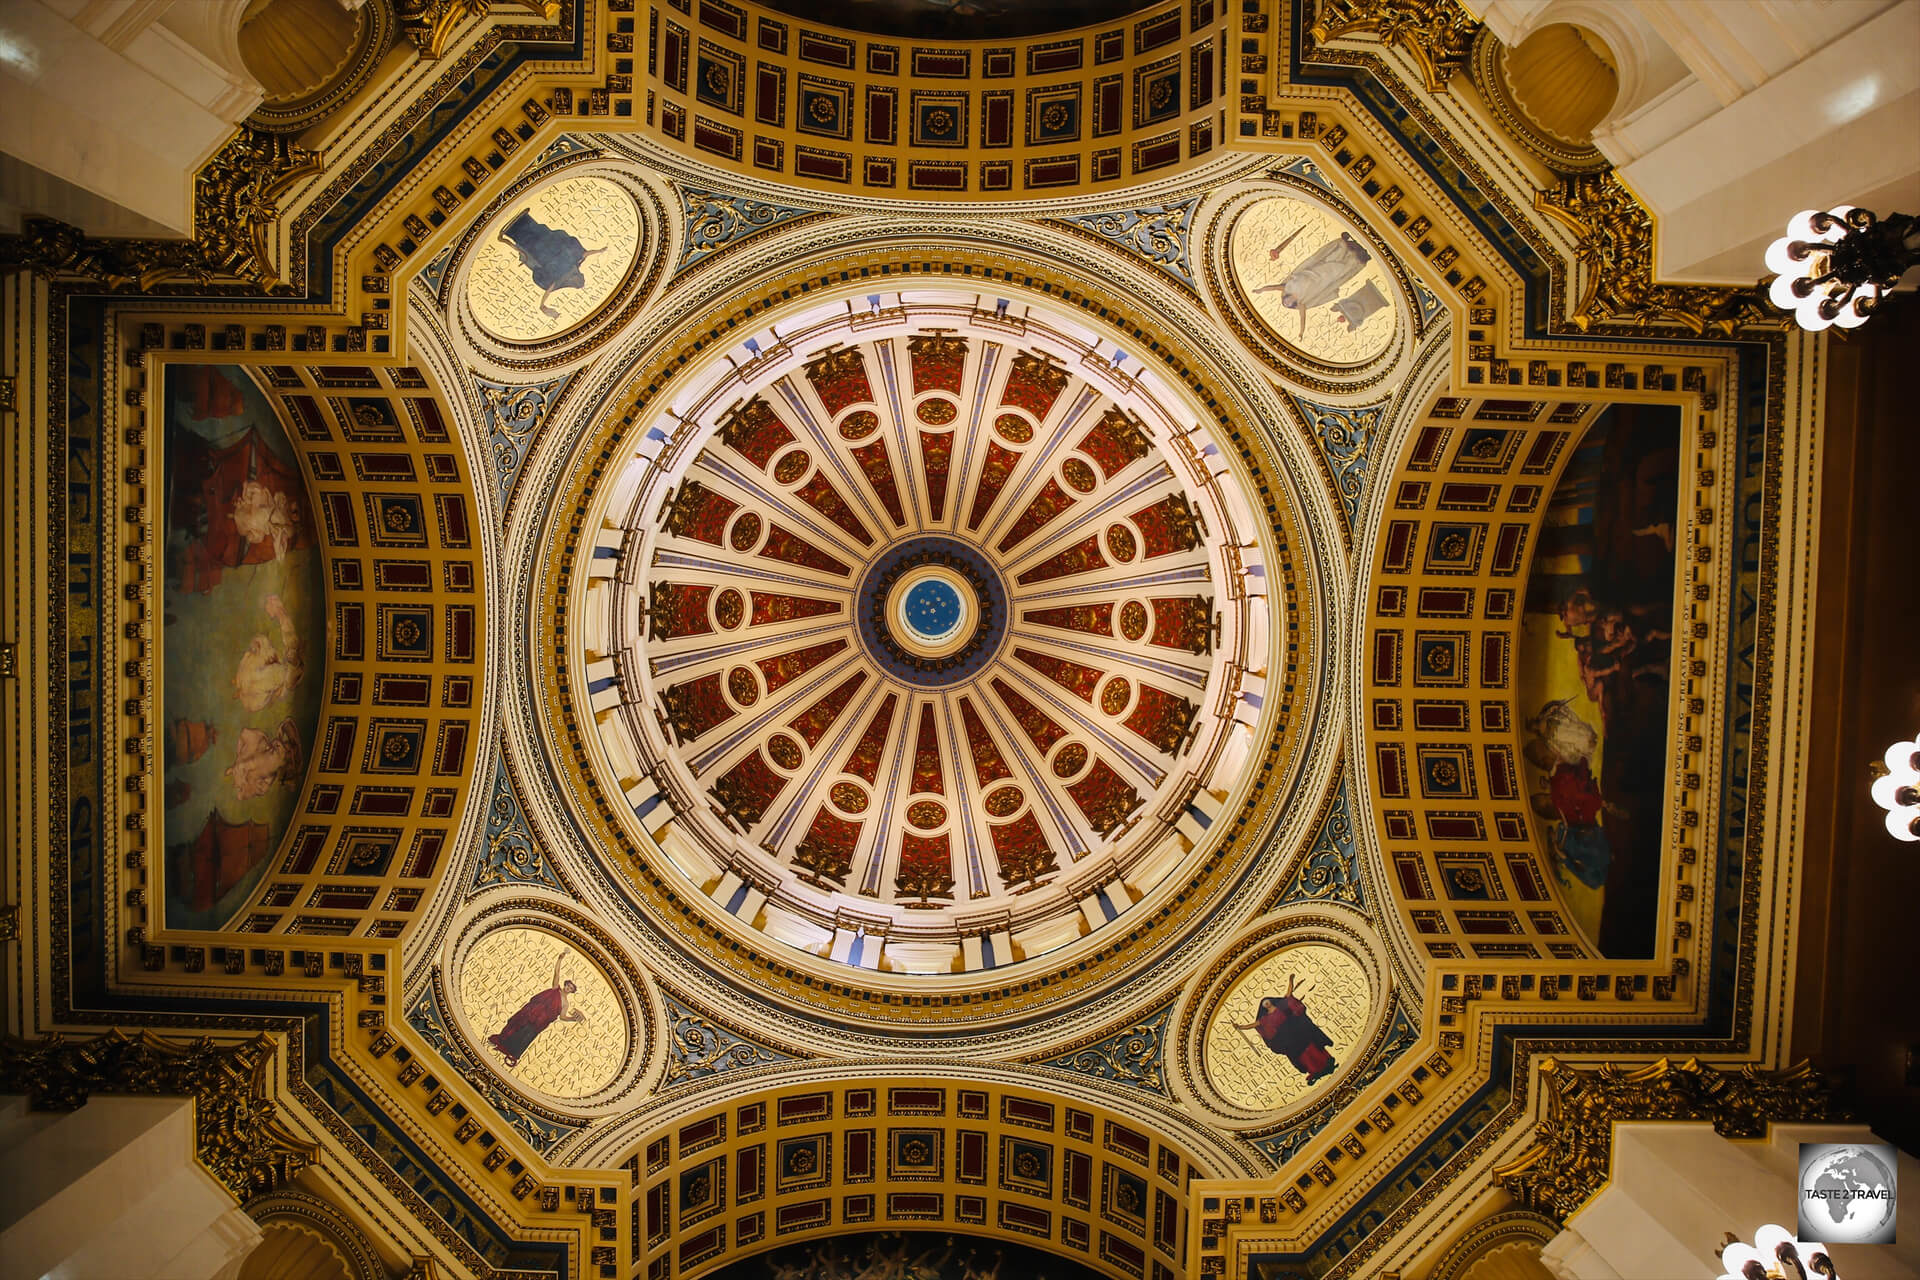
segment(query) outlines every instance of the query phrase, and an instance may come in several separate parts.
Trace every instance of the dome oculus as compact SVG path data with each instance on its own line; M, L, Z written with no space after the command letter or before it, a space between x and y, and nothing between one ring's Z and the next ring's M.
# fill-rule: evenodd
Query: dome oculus
M929 689L951 686L976 674L996 654L1007 629L1006 592L999 575L986 559L963 540L935 535L912 538L896 545L872 564L856 592L857 628L870 657L887 673L909 687Z

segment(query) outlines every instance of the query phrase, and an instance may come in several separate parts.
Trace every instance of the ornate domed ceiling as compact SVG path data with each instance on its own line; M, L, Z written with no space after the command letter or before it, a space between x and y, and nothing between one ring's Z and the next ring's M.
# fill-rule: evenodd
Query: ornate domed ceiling
M1263 697L1274 637L1262 528L1210 434L1163 383L1133 375L1125 350L1096 349L1048 312L878 299L779 325L780 340L642 426L655 445L615 476L599 518L620 530L617 574L586 574L578 671L595 708L611 784L698 894L714 893L726 911L777 942L870 969L932 976L1005 966L1068 946L1192 881L1211 844L1212 813L1234 805L1249 751L1268 747L1273 716Z
M1111 20L1148 7L1147 0L854 0L831 7L816 0L777 0L768 7L782 14L820 24L886 36L946 40L973 40L990 30L999 39L1039 36Z
M1084 31L1076 9L854 4L829 28L806 5L594 0L593 4L380 9L410 32L392 75L301 135L256 135L229 234L153 258L73 240L44 280L0 296L38 343L30 418L55 434L9 445L44 519L18 522L23 600L66 600L41 644L4 650L44 727L47 810L67 855L23 875L22 935L47 940L49 1029L148 1019L217 1034L215 1048L33 1048L34 1078L107 1078L144 1054L212 1066L164 1086L244 1107L246 1134L201 1159L246 1196L300 1181L383 1259L425 1258L447 1275L689 1280L780 1246L911 1227L1026 1244L1119 1279L1440 1273L1469 1219L1517 1213L1533 1246L1586 1197L1596 1136L1540 1123L1611 1054L1750 1062L1779 1043L1790 942L1756 923L1788 902L1769 778L1797 615L1782 606L1812 451L1791 408L1818 380L1798 341L1744 330L1743 294L1652 284L1647 217L1609 172L1557 177L1450 87L1479 30L1460 9L1363 0L1109 7ZM931 8L992 28L966 44L922 35Z

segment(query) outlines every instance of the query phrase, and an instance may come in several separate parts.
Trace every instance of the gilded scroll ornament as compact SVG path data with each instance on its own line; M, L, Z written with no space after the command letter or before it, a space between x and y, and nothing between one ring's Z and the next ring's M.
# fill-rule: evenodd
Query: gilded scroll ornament
M199 172L195 185L194 236L188 240L94 238L53 219L27 218L21 235L0 237L0 268L19 267L58 277L80 277L98 281L117 291L146 291L175 280L204 284L239 282L271 293L279 283L267 252L267 235L278 215L278 198L294 181L321 171L320 156L285 137L244 126Z
M274 1040L264 1034L242 1043L222 1044L205 1037L175 1042L143 1032L131 1037L115 1029L93 1039L75 1040L54 1032L37 1041L0 1039L0 1092L28 1094L31 1108L42 1110L73 1110L84 1104L91 1093L189 1096L195 1100L196 1154L202 1165L240 1202L279 1190L317 1159L318 1147L297 1137L278 1120L267 1071L275 1052Z
M496 0L399 0L395 16L401 32L422 56L430 60L440 58L445 51L455 30L470 18L485 17L492 9ZM559 16L560 0L518 0L517 7L551 22Z
M664 1001L671 1032L668 1048L668 1062L661 1087L669 1087L686 1081L703 1079L720 1074L792 1060L792 1056L750 1040L703 1017L669 995Z
M1804 1062L1782 1071L1767 1071L1748 1065L1725 1071L1692 1058L1676 1061L1665 1057L1635 1068L1605 1064L1594 1070L1578 1069L1550 1056L1540 1063L1539 1082L1545 1093L1545 1114L1538 1127L1536 1144L1514 1161L1493 1169L1493 1177L1524 1206L1563 1221L1598 1192L1609 1176L1613 1123L1632 1121L1707 1121L1725 1138L1761 1137L1772 1122L1821 1122L1840 1118L1828 1081Z
M1692 334L1725 337L1750 328L1780 328L1785 318L1767 306L1759 289L1655 284L1653 277L1653 223L1650 215L1612 170L1565 177L1558 187L1535 193L1535 209L1557 219L1576 233L1575 258L1586 283L1569 322L1578 331L1600 333L1647 332L1661 326L1678 326Z
M1386 45L1402 47L1416 59L1429 92L1444 91L1453 75L1467 67L1480 25L1457 0L1318 0L1313 21L1306 34L1306 55L1324 43L1358 34L1370 34Z
M1097 1042L1043 1061L1042 1065L1055 1067L1101 1080L1132 1085L1161 1095L1170 1096L1165 1077L1166 1040L1173 1007L1170 1002L1159 1011Z

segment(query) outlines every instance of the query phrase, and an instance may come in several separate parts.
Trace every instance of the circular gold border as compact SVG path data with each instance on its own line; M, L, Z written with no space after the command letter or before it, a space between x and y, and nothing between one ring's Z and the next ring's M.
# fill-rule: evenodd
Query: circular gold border
M1411 354L1426 326L1406 266L1359 213L1340 196L1294 174L1276 173L1230 196L1207 223L1202 257L1207 284L1231 330L1247 350L1285 380L1323 393L1344 394L1366 391L1398 371ZM1247 298L1227 260L1230 242L1241 216L1253 203L1279 195L1321 205L1339 222L1363 238L1384 263L1397 288L1396 333L1377 355L1352 366L1318 360L1295 347L1271 329Z
M639 194L607 172L588 171L549 174L476 225L481 233L470 241L461 268L459 305L463 318L487 338L509 349L536 348L552 344L566 345L603 319L606 312L621 300L643 268L653 246L645 241L651 229ZM516 207L529 214L545 188L565 182L592 183L598 189L610 188L631 203L636 225L632 258L603 297L580 318L553 333L535 337L512 337L491 326L475 310L471 301L473 284L471 273Z
M619 943L588 915L542 897L516 897L489 904L460 921L454 938L432 974L448 1029L499 1090L540 1117L570 1123L605 1115L636 1090L649 1075L648 1064L661 1056L661 1028L643 980ZM628 1042L618 1070L599 1091L581 1098L565 1098L532 1088L496 1069L476 1029L469 1024L459 990L461 967L474 945L489 934L508 928L531 928L553 934L597 967L613 989L627 1019Z
M931 659L943 658L966 646L973 638L972 633L979 625L981 608L972 584L960 573L943 565L927 564L911 569L892 585L883 606L884 616L891 629L897 623L896 642L919 657ZM957 596L960 610L958 619L945 635L933 641L927 641L904 617L906 596L914 588L926 581L936 581L949 587Z
M471 364L479 364L482 377L493 377L485 365L507 375L540 375L578 366L597 353L638 315L664 273L668 248L667 209L651 185L614 163L605 151L593 150L565 155L524 175L481 210L454 244L436 296L457 352ZM560 334L525 342L498 337L482 325L465 301L466 276L482 233L536 187L563 177L597 177L614 182L636 205L642 242L619 285L587 316Z
M870 1019L884 1026L979 1024L998 1017L1021 1016L1098 988L1120 957L1133 955L1204 919L1220 902L1212 895L1181 892L1124 931L1116 927L1098 951L1066 967L1024 963L1000 986L954 993L870 989L851 969L846 983L792 968L783 958L784 945L755 949L679 899L683 872L656 868L633 842L616 810L625 799L602 786L575 703L569 668L568 610L578 552L595 532L586 525L594 492L630 453L622 442L677 372L693 363L705 348L751 325L764 311L832 300L836 293L868 293L883 279L898 287L951 287L958 276L1042 295L1071 315L1119 329L1137 351L1160 357L1162 373L1212 410L1223 443L1232 442L1251 475L1245 498L1278 534L1269 561L1279 569L1273 594L1287 601L1286 623L1269 639L1277 656L1290 641L1300 647L1289 656L1296 683L1274 701L1279 717L1263 758L1249 759L1246 800L1215 823L1228 828L1192 878L1195 883L1229 878L1261 853L1262 838L1277 824L1287 792L1274 785L1276 773L1284 780L1306 752L1308 734L1289 732L1315 682L1321 630L1311 578L1295 562L1296 548L1311 547L1304 524L1274 478L1287 470L1255 428L1228 417L1181 352L1126 317L1135 312L1134 300L1082 292L1100 285L1078 278L1064 285L1065 271L1019 272L998 256L959 251L943 262L906 247L837 254L766 281L728 313L707 312L659 350L629 381L632 389L606 413L590 448L570 469L572 480L551 504L569 523L550 531L540 569L539 614L554 620L542 692L544 720L590 836L619 856L646 915L673 923L695 961L716 967L759 996L833 1018Z
M1300 341L1283 337L1272 319L1261 312L1246 284L1236 246L1241 240L1244 220L1268 204L1302 206L1309 218L1316 214L1339 231L1359 230L1328 203L1309 200L1294 191L1275 190L1238 201L1230 215L1224 212L1219 217L1227 219L1220 241L1222 275L1231 285L1236 302L1247 309L1252 319L1283 351L1305 365L1337 374L1356 374L1384 361L1400 343L1409 317L1403 292L1390 314L1391 324L1382 334L1375 349L1352 359L1337 359L1330 355L1309 353ZM1381 254L1376 243L1375 254L1384 259L1381 273L1391 290L1399 283L1390 256ZM1290 239L1309 229L1311 223L1297 227ZM1359 278L1363 283L1370 277L1363 271Z
M1335 1114L1358 1094L1348 1081L1378 1053L1386 1035L1394 994L1391 970L1380 937L1363 914L1305 902L1270 917L1236 939L1188 990L1195 992L1178 1015L1174 1044L1178 1046L1181 1085L1186 1093L1229 1126L1254 1136L1275 1132L1326 1106ZM1339 1064L1324 1089L1274 1110L1255 1110L1232 1102L1219 1092L1204 1069L1205 1035L1227 994L1245 973L1279 951L1308 942L1333 947L1354 959L1370 982L1374 1004L1347 1060Z

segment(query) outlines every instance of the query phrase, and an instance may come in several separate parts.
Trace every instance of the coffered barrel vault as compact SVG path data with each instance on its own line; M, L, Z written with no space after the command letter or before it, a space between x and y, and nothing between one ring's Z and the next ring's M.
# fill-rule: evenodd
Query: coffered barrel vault
M109 242L39 220L0 240L9 576L0 607L9 769L7 1089L70 1108L94 1092L194 1094L194 1156L267 1240L238 1273L296 1256L347 1274L648 1280L810 1266L839 1247L936 1267L1050 1265L1114 1278L1464 1276L1494 1253L1530 1264L1604 1181L1608 1138L1579 1119L1668 1116L1739 1132L1832 1114L1821 1078L1789 1067L1824 345L1770 326L1751 292L1653 279L1653 220L1591 148L1546 148L1478 89L1501 50L1466 9L1407 0L1051 5L934 34L928 4L822 7L701 0L368 4L351 58L245 126L196 174L193 240Z

